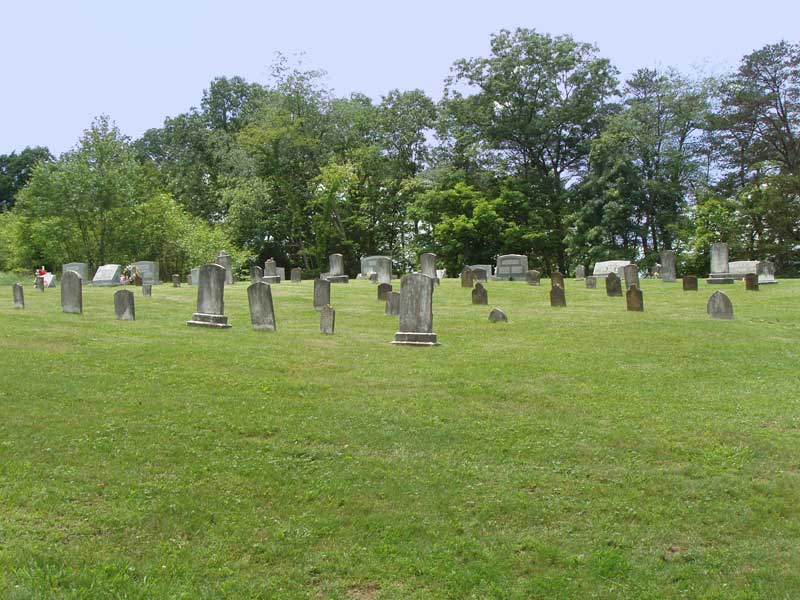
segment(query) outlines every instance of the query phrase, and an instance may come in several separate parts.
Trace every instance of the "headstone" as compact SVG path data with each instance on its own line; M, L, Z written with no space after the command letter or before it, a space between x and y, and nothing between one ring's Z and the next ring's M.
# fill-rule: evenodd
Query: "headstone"
M229 328L228 319L224 314L224 286L226 285L227 273L226 267L218 264L207 264L199 267L199 279L197 283L198 290L197 301L197 310L193 315L191 320L186 323L190 326L198 326L218 328Z
M35 289L43 293L45 289L45 285L44 276L40 275L36 275L34 285Z
M541 273L537 270L528 270L526 273L526 280L529 285L536 286L540 286L540 281Z
M224 251L220 251L215 259L215 263L223 267L225 276L224 281L224 285L233 285L234 283L232 267L232 257ZM198 277L197 283L198 287L200 284L199 279ZM200 267L201 270L204 267Z
M190 274L189 276L191 280L191 284L195 286L199 284L199 266L198 268L194 268L190 270Z
M640 286L638 269L638 265L632 263L624 267L624 276L626 289L628 289L635 285L635 286L639 287Z
M329 256L329 270L327 274L326 279L332 283L349 283L349 277L344 274L344 267L343 256L342 254L334 253Z
M750 291L759 291L759 286L758 275L755 273L748 273L744 278L745 290Z
M13 294L13 305L15 309L24 309L24 298L23 287L21 283L16 283L12 286Z
M500 322L507 322L508 320L506 314L502 310L497 308L493 308L488 317L488 320L493 323Z
M556 271L551 274L551 286L559 285L563 288L565 287L564 282L564 278L563 274L558 271Z
M585 280L585 285L586 289L596 289L597 285L597 278L594 276L588 276Z
M641 312L643 311L643 297L642 292L637 285L633 285L626 291L626 300L627 310Z
M498 257L495 272L495 279L499 280L518 281L522 281L525 277L528 270L528 258L524 255L511 254L509 255L503 255Z
M292 284L293 283L297 283L301 282L302 278L302 270L298 267L294 267L296 268L291 269L290 274Z
M134 295L132 291L128 290L120 290L114 293L114 305L116 317L117 320L122 320L131 321L135 320L135 314Z
M142 289L142 296L145 297L151 297L152 295L152 285L154 284L144 284L143 282Z
M276 273L279 279L279 282L283 282L286 280L285 267L276 267Z
M274 308L270 284L259 281L250 285L247 290L252 328L258 331L276 331L276 325Z
M446 278L447 277L447 273L446 269L436 269L436 274L437 280L441 280Z
M423 345L427 346L438 345L437 335L433 331L433 316L432 305L435 280L428 276L421 273L405 275L401 280L400 305L400 326L394 337L393 344L418 345Z
M76 271L81 278L83 282L89 282L89 267L87 263L77 262L73 262L62 265L62 279L65 272L70 271Z
M433 253L425 253L420 256L420 270L421 274L428 276L438 283L438 279L436 271L436 262L437 256Z
M583 280L585 277L585 268L583 265L579 265L576 269L575 274L575 279L578 280Z
M188 286L192 286L193 284L193 275L191 271L187 276L187 284Z
M624 275L624 267L632 263L627 260L611 260L607 261L603 261L595 263L592 275L598 278L603 278L607 277L609 273L614 273L621 279Z
M263 272L263 276L261 279L262 282L269 284L275 284L280 283L280 276L278 275L276 262L272 257L265 262L265 266Z
M492 277L493 273L493 269L492 265L482 264L475 265L468 265L473 272L476 282L485 282Z
M335 327L335 310L330 305L326 305L321 309L320 318L320 330L322 334L333 335Z
M758 275L759 285L772 284L776 284L774 263L768 261L760 261L759 266Z
M662 282L667 282L672 283L677 281L676 262L676 253L672 250L663 250L660 252L661 268L661 278Z
M684 276L682 279L682 285L683 291L698 291L698 278L695 276Z
M488 292L481 283L477 283L471 293L473 305L488 305Z
M707 313L711 318L726 319L733 319L733 307L729 298L723 293L717 290L710 298L707 305Z
M551 307L567 307L564 288L560 285L552 285L550 292L550 301Z
M260 266L256 265L250 267L250 278L251 284L256 283L261 281L264 276L264 271Z
M61 294L61 298L62 312L74 314L82 314L82 280L79 274L73 271L68 271L62 275Z
M369 279L370 273L379 273L379 263L383 263L385 268L385 263L388 262L388 269L385 269L391 280L391 259L386 256L379 256L374 256L361 257L360 261L360 272L357 277L357 279ZM390 280L386 281L379 281L382 283L390 283Z
M179 274L173 274L172 277L172 283L174 288L180 288L181 286L181 279Z
M371 283L376 284L378 283L378 274L373 272L369 274L369 280Z
M606 275L605 281L607 296L614 297L621 297L622 295L621 282L619 277L615 273L611 272Z
M115 264L109 264L99 267L94 276L92 283L93 286L115 286L120 285L121 265Z
M374 265L374 272L377 276L377 283L391 283L392 275L392 260L388 257L380 256L376 258Z
M755 261L748 260L744 261L733 261L729 262L729 269L728 271L734 279L739 280L744 278L744 276L750 273L758 274L760 267L760 261Z
M400 314L400 292L391 292L387 295L386 300L385 313L386 315L397 316Z
M385 301L388 295L392 290L392 285L387 283L379 283L377 289L377 296L378 300Z
M331 282L324 279L314 279L313 302L314 310L322 310L323 307L330 304L331 294L330 295L331 287L330 289Z
M56 288L56 279L54 273L46 273L43 277L44 286L48 288Z
M727 244L723 243L713 243L711 246L711 271L706 282L713 285L728 284L734 284L734 279L729 270L729 252Z
M159 263L154 261L138 261L133 264L140 273L142 285L147 284L157 285L161 283L159 271Z
M461 284L461 288L473 288L475 281L475 277L473 271L469 267L465 267L462 271L460 276Z

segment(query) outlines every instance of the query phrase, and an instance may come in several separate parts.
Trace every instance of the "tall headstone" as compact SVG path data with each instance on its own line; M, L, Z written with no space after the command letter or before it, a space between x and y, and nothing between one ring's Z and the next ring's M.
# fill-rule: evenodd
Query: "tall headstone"
M276 261L272 257L265 262L263 274L261 281L265 283L270 284L280 283L280 277L277 271L277 265Z
M465 267L462 271L460 276L461 284L461 288L472 288L475 283L475 277L473 271L469 267Z
M191 320L186 325L218 328L229 328L228 319L224 312L224 287L226 283L227 272L224 266L217 264L207 264L199 267L199 274L197 302L197 310L193 315Z
M471 293L472 301L472 305L488 305L488 292L481 283L477 283Z
M420 272L425 275L431 278L438 283L438 279L436 269L436 262L437 256L433 253L425 253L420 256Z
M87 263L77 262L73 262L62 265L62 275L68 271L76 271L81 278L83 282L90 282L89 271L89 267Z
M36 289L41 292L44 292L45 288L45 283L44 276L40 275L36 275L34 283L35 290Z
M552 285L550 292L550 301L551 307L567 307L564 288L560 285L556 284L557 285Z
M269 284L259 281L250 285L247 289L251 322L253 329L259 331L276 331L276 323L271 288Z
M711 246L711 271L707 283L714 285L727 284L734 284L734 279L729 270L729 252L727 244L723 243L713 243Z
M576 268L575 273L575 279L578 280L583 280L585 277L585 267L582 265L580 265Z
M529 285L536 286L540 285L541 272L537 270L528 270L526 273L526 281Z
M502 322L508 322L507 315L501 309L497 308L493 308L488 317L488 320L493 323Z
M92 286L100 286L104 287L120 285L120 280L122 268L121 265L115 264L106 264L98 268L92 281Z
M123 289L114 293L114 305L116 317L117 320L122 320L131 321L135 320L135 312L134 295L132 291Z
M759 286L758 275L755 273L750 273L744 276L745 290L750 291L759 291Z
M62 275L61 290L61 298L62 312L74 314L82 314L82 280L79 274L73 271L68 271Z
M314 310L322 310L323 307L330 304L331 296L331 282L325 279L314 279L313 302Z
M528 258L524 255L511 254L499 256L497 260L495 272L495 278L498 280L517 281L521 281L525 279L526 274L529 269L528 264Z
M13 305L15 309L24 309L25 305L24 302L24 298L23 287L21 283L16 283L12 286L13 294Z
M621 297L622 295L621 282L619 277L615 273L611 272L606 275L605 281L607 296L614 297Z
M632 263L624 267L624 275L626 290L634 286L640 287L638 268L638 265Z
M327 274L326 279L332 283L349 283L349 277L344 274L344 269L343 254L335 253L329 256L329 270Z
M695 276L684 276L682 279L682 287L683 291L698 291L698 278Z
M320 313L320 330L322 334L329 335L333 335L335 327L335 311L329 304L322 307Z
M159 269L159 263L154 261L138 261L133 263L140 275L142 284L148 284L157 285L161 283Z
M224 251L220 251L215 260L215 264L222 266L224 269L224 285L233 285L234 283L232 266L232 257ZM199 280L197 285L200 285ZM201 270L204 267L200 267Z
M642 292L637 285L633 285L626 290L626 300L627 310L641 312L643 311L643 297Z
M596 289L597 285L597 278L594 276L589 276L585 278L585 285L586 289Z
M476 282L485 282L489 280L493 275L492 273L493 269L492 265L484 264L477 264L475 265L468 265L473 272Z
M299 267L291 268L290 275L292 283L300 283L302 280L302 271Z
M381 301L385 301L388 295L388 294L392 292L392 285L387 283L379 283L377 289L377 299Z
M387 296L386 300L385 311L386 315L394 316L398 316L400 313L400 292L390 292Z
M710 298L707 304L707 312L710 318L727 319L733 319L733 307L729 298L723 293L717 290Z
M556 271L551 274L551 286L559 285L563 288L565 287L564 282L564 277L562 273L558 271Z
M661 268L661 278L662 282L667 282L672 283L677 281L676 260L676 253L672 250L663 250L660 252Z
M181 286L181 278L179 274L173 274L172 277L172 283L174 288L180 288Z
M143 284L142 287L142 296L145 297L151 297L152 295L152 285L154 284Z
M255 283L260 282L264 276L264 271L260 266L256 265L250 267L250 278L251 284Z
M401 280L400 305L400 326L394 337L393 344L416 345L423 345L427 346L438 345L437 335L433 331L433 314L432 305L435 280L428 276L421 273L405 275Z
M375 266L375 272L377 275L377 283L385 283L387 284L391 283L392 275L392 260L388 257L380 256L376 257Z

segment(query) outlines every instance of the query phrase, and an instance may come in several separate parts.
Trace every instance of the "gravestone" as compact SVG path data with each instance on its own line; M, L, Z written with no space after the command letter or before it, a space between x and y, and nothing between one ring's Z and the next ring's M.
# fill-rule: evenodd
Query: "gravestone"
M109 264L99 267L97 270L92 281L92 285L104 287L120 285L121 265L115 264Z
M735 280L740 280L744 278L744 276L750 273L757 274L760 268L760 261L744 260L746 261L730 261L728 267L728 271Z
M583 265L579 265L576 269L575 274L575 279L578 280L583 280L585 277L585 268Z
M469 267L465 267L461 273L460 279L462 288L473 288L475 283L475 277L473 271Z
M710 318L725 319L733 319L733 307L729 298L723 293L717 290L710 298L707 305L707 312Z
M519 281L525 279L526 273L529 269L527 256L523 255L509 254L511 255L503 255L498 257L495 270L495 280Z
M349 277L344 274L343 254L334 253L329 256L329 270L325 278L332 283L349 283Z
M87 263L77 262L73 262L62 265L62 279L65 272L70 271L76 271L81 278L83 282L90 282L89 273L89 267Z
M114 293L114 305L116 317L117 320L134 321L135 319L135 312L134 295L132 291L128 290L120 290Z
M276 331L276 322L275 318L274 307L270 285L261 281L251 283L247 290L252 328L258 331Z
M643 296L642 292L637 285L633 285L626 291L626 300L627 310L641 312L643 311Z
M277 267L276 268L276 273L279 279L279 283L284 281L286 280L285 267L279 267L281 266Z
M624 267L624 275L626 290L634 286L640 287L638 268L638 265L632 263Z
M193 284L193 277L191 271L187 276L187 284L188 286L192 286Z
M152 295L152 285L154 284L143 284L142 287L142 296L145 297L151 297Z
M760 261L759 266L758 275L759 285L772 284L776 284L778 283L775 277L775 271L774 264L769 261Z
M186 325L218 328L229 328L228 319L224 314L224 286L226 285L227 271L224 266L217 264L206 264L199 268L197 303L197 310L193 315L191 320Z
M138 261L133 264L139 272L142 284L151 284L156 285L161 283L159 271L159 266L158 262L152 261Z
M597 285L597 278L594 276L588 276L585 280L585 285L586 289L596 289Z
M615 273L611 272L606 275L605 281L607 296L614 297L621 297L622 295L621 282L619 277Z
M36 289L41 292L44 292L45 288L45 283L44 276L40 275L36 275L34 285L35 289Z
M379 263L385 263L387 260L389 265L388 272L391 279L391 259L386 256L377 256L372 256L362 257L360 260L360 272L357 276L357 279L369 279L370 273L378 273L379 269ZM381 281L381 283L388 283L391 281Z
M676 262L676 253L672 250L663 250L660 252L661 268L661 278L662 282L667 282L671 283L677 281Z
M181 279L179 274L173 274L172 277L172 283L174 288L180 288L181 286Z
M377 276L377 283L384 283L388 284L391 283L392 275L392 262L390 258L382 256L376 257L374 274L375 272Z
M551 307L567 307L564 288L560 285L552 285L550 292L550 301Z
M748 273L744 278L745 290L750 291L759 291L759 286L758 275L755 273Z
M330 305L326 305L321 309L320 318L320 330L322 334L329 335L333 335L335 327L335 310Z
M261 279L262 282L269 284L273 284L280 283L280 276L278 275L276 262L272 257L265 262L265 266L263 272L263 276Z
M557 285L561 286L563 288L565 287L564 282L564 278L563 274L558 271L556 271L551 274L551 287Z
M191 281L191 285L198 285L199 281L199 266L198 268L194 268L190 270L190 273L189 278Z
M493 273L493 269L492 265L482 264L477 265L467 265L472 270L475 277L475 282L486 282L491 278Z
M378 277L377 273L370 273L369 277L369 281L374 284L377 284L378 282Z
M251 284L255 283L260 282L264 276L264 271L260 266L256 265L250 267L250 278Z
M386 315L397 316L400 314L400 292L391 292L387 295L386 300L385 313Z
M477 283L471 293L472 301L472 305L488 305L488 292L481 283Z
M233 285L234 283L232 267L232 257L224 251L220 251L215 259L215 263L223 267L225 276L224 285ZM200 285L198 277L197 285Z
M624 275L624 267L632 263L627 260L611 260L607 261L603 261L595 263L592 275L598 278L603 278L607 277L609 273L614 273L621 279Z
M711 271L707 283L714 285L727 284L734 284L734 279L729 270L729 252L727 244L723 243L713 243L711 246Z
M683 291L698 291L698 278L695 276L684 276L682 279L682 285Z
M377 291L377 296L378 300L385 301L388 295L392 290L392 285L387 283L378 284Z
M15 309L24 309L24 298L23 287L21 283L16 283L12 286L13 296L13 305Z
M508 320L506 315L501 309L497 308L493 308L488 317L488 320L493 323L500 322L507 322Z
M43 277L43 282L45 287L50 288L56 288L56 279L54 273L46 273Z
M447 273L446 269L436 269L436 274L437 280L441 280L446 278L447 277Z
M535 286L540 286L540 281L541 273L537 270L528 270L526 273L526 280L528 285Z
M293 283L300 283L302 280L302 270L298 267L294 267L296 268L291 269L290 274L292 284Z
M82 314L82 280L79 274L73 271L68 271L62 275L61 294L61 300L62 312L74 314Z
M421 273L405 275L401 280L399 331L395 333L393 344L434 346L438 344L437 336L433 331L433 317L432 304L435 279Z
M420 270L421 274L431 277L438 285L439 282L436 270L436 262L437 256L433 253L425 253L420 256Z
M323 307L330 304L331 294L330 295L331 287L330 289L331 282L325 279L314 279L313 302L314 310L322 310Z

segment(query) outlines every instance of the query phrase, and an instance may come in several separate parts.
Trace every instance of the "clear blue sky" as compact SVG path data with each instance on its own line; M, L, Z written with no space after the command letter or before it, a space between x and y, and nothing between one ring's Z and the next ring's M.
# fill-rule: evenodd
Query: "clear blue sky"
M610 0L514 1L399 0L392 2L347 0L278 2L181 0L77 1L0 0L0 75L0 154L42 144L59 154L73 146L95 115L110 114L125 134L136 137L149 128L162 125L164 118L198 106L203 90L216 75L240 75L249 80L266 82L275 51L307 53L306 65L328 71L327 83L339 96L359 91L376 98L393 88L421 88L437 100L451 65L457 58L487 55L490 34L504 28L526 27L553 34L570 33L579 41L593 42L625 75L640 67L673 66L685 72L697 64L714 73L734 67L745 53L782 39L800 43L800 0L767 2L663 0L659 2Z

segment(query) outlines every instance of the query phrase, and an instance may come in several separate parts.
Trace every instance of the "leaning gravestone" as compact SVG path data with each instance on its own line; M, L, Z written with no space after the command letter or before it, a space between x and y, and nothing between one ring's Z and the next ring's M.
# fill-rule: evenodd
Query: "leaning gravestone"
M172 283L174 288L180 288L181 286L181 279L179 274L173 274L172 277Z
M583 280L585 277L585 268L583 265L579 265L576 269L575 274L575 279L578 280Z
M229 328L228 319L224 314L224 287L226 283L227 272L225 267L218 264L206 264L199 268L199 273L197 303L197 311L193 315L191 320L186 325L218 328Z
M707 305L707 313L711 318L726 319L733 319L733 309L732 304L728 297L723 293L717 290L710 298Z
M749 273L744 276L745 290L750 291L759 291L759 286L758 275L754 273Z
M421 274L431 277L438 285L439 282L436 270L436 262L437 256L433 253L425 253L420 256Z
M551 274L551 286L559 285L563 288L565 287L564 282L564 278L563 274L558 271L556 271Z
M529 285L536 286L540 286L540 281L541 273L537 270L528 270L526 273L526 280Z
M264 271L260 266L256 265L250 267L250 278L251 284L255 283L260 282L264 276Z
M326 277L327 280L332 283L349 283L349 277L344 274L343 254L335 253L329 256L329 271Z
M290 274L291 282L293 283L297 283L301 282L302 278L302 271L300 268L296 267L292 269L291 268Z
M323 307L330 304L331 294L330 281L323 279L314 279L313 302L314 310L322 310Z
M550 301L551 307L567 307L564 288L560 285L556 285L551 286L550 295Z
M677 281L676 264L676 255L674 251L670 250L663 250L660 252L661 268L661 278L662 282L668 282L672 283Z
M38 275L35 278L34 286L38 291L43 292L44 292L45 288L45 283L44 276Z
M462 271L460 278L462 288L473 288L475 283L475 277L473 271L469 267L465 267Z
M607 274L605 281L607 296L614 297L621 297L622 295L621 282L619 277L615 273L611 272Z
M142 287L142 296L145 297L151 297L152 295L152 284L143 284Z
M61 298L62 312L74 314L82 314L82 280L79 274L73 271L68 271L62 275L61 292Z
M488 317L488 320L493 323L500 322L507 322L508 320L506 315L501 309L497 308L493 308Z
M473 305L488 305L488 292L481 283L477 283L471 293Z
M585 280L585 285L586 289L596 289L597 285L597 278L594 276L588 276Z
M261 281L268 284L273 284L280 283L280 277L277 272L277 265L275 259L269 258L265 263L263 274Z
M629 289L633 286L640 286L638 269L638 265L634 264L631 264L624 267L624 276L626 289Z
M139 261L132 264L134 265L139 272L142 284L149 284L156 285L161 283L159 271L159 266L158 262L152 261Z
M627 310L641 312L643 311L643 297L642 292L637 285L633 285L626 291L626 300Z
M527 256L523 255L510 254L499 256L496 263L495 276L496 280L520 281L526 278L526 273L529 269Z
M270 284L259 281L250 285L247 289L252 328L258 331L276 331L276 325L274 307Z
M131 321L135 320L135 312L134 295L132 291L128 290L120 290L114 293L114 305L116 317L117 320L122 320Z
M224 285L233 285L234 283L232 267L232 257L224 251L220 251L215 260L215 264L222 266L224 269L225 280L224 278ZM201 270L204 267L200 267ZM199 285L199 279L197 285Z
M322 334L333 335L335 327L335 310L330 305L326 305L321 309L320 318L320 330Z
M698 278L695 276L684 276L682 279L682 285L683 291L698 291Z
M392 285L387 283L378 284L377 291L377 299L383 301L387 300L387 296L392 290Z
M12 286L13 292L13 305L15 309L24 309L24 298L23 287L21 283L16 283Z
M394 316L398 316L400 313L400 292L390 292L387 296L386 300L385 311L386 315Z
M725 284L734 284L734 279L729 270L729 252L727 244L723 243L713 243L711 246L711 271L707 283L714 285Z
M433 323L433 316L432 305L435 280L428 276L420 273L406 275L401 279L400 322L399 331L395 333L393 344L434 346L438 344L437 335L432 331Z
M104 286L104 287L120 285L121 265L115 264L107 264L98 268L92 281L92 286Z
M84 282L89 282L89 268L88 263L74 262L62 265L62 279L65 272L70 271L74 271L78 273L78 274Z

